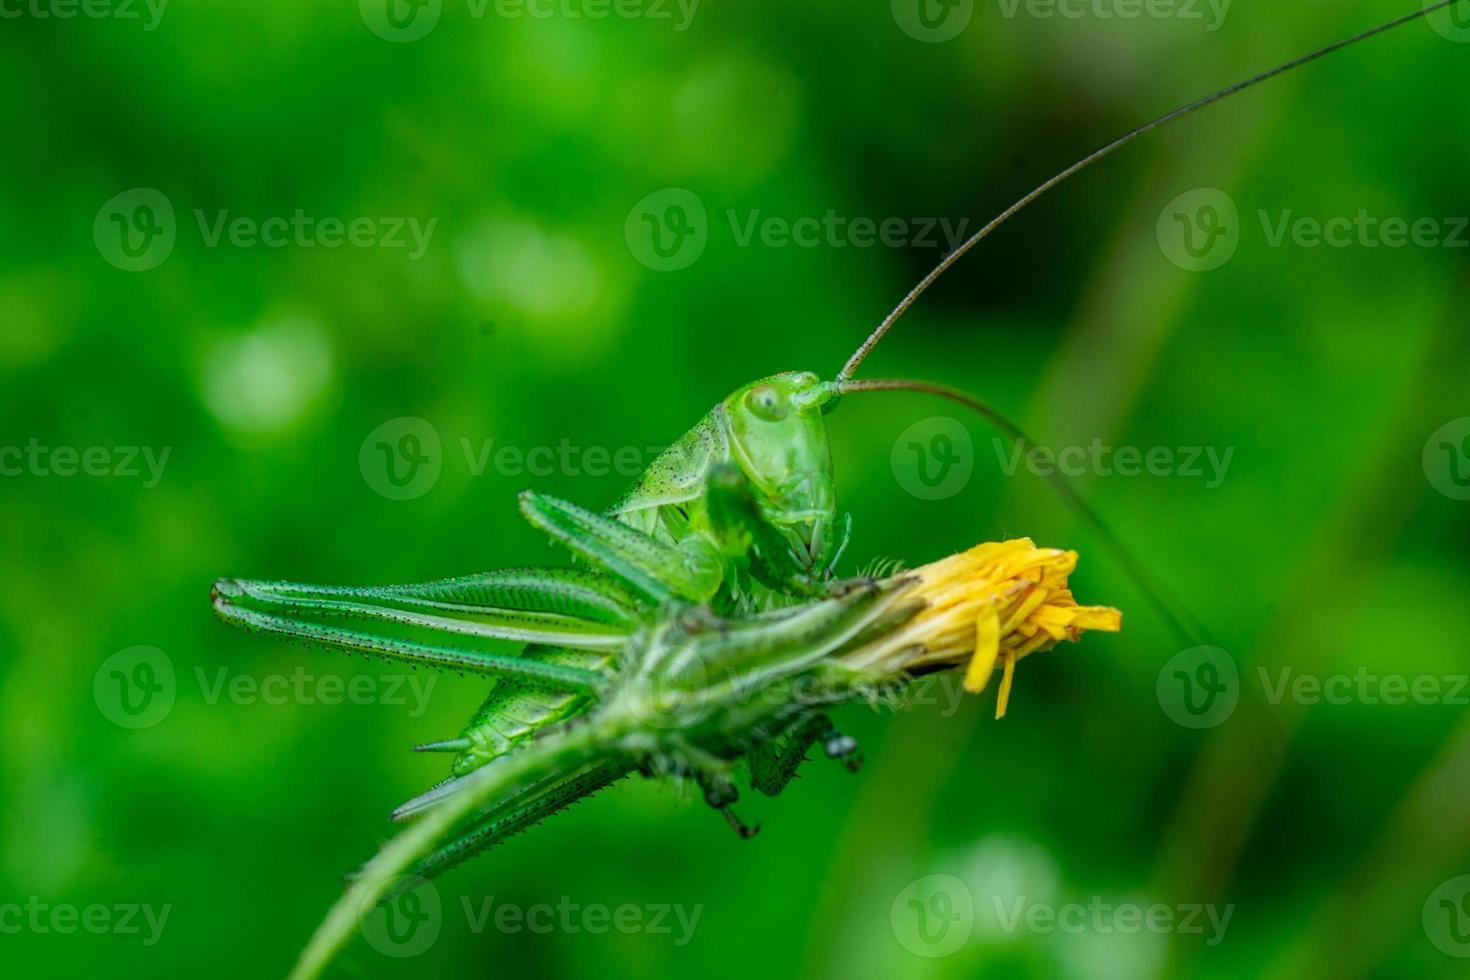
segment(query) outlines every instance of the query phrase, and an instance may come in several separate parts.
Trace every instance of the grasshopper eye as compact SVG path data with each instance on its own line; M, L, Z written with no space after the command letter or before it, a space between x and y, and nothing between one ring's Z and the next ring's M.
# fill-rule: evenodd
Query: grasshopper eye
M780 421L787 416L789 409L786 398L772 385L761 385L750 390L745 397L746 406L758 417L769 422Z

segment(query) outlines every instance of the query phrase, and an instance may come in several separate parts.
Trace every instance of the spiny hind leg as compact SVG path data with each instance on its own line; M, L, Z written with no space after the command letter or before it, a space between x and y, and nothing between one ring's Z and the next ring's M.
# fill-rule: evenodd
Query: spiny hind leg
M237 603L235 596L226 594L226 588L236 588L233 580L215 584L215 607L218 615L227 622L254 632L272 634L309 645L388 660L501 677L519 677L574 691L595 693L609 680L606 674L597 671L532 660L467 647L449 646L415 639L369 633L253 608ZM622 636L612 633L595 641L604 645L621 644ZM353 609L372 616L377 611L362 605ZM579 638L579 642L592 642L587 638Z
M221 578L211 594L217 615L230 624L322 647L403 662L505 677L521 677L584 690L602 680L604 674L587 666L536 662L483 649L487 641L555 644L586 652L594 661L620 649L639 624L641 612L613 582L571 569L514 569L411 585L352 587Z
M840 760L851 771L856 772L862 763L856 740L839 732L825 714L815 714L807 717L781 739L758 746L750 752L749 761L752 788L766 795L775 796L782 792L795 776L809 749L815 743L821 743L828 757Z

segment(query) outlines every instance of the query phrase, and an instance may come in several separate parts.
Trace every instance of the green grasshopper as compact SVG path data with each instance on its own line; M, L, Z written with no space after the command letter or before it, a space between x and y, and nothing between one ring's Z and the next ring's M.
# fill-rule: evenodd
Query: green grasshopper
M813 743L856 770L857 745L833 726L826 713L832 706L887 697L916 675L955 664L884 644L922 620L929 603L914 577L838 579L834 571L851 535L851 516L838 513L825 418L845 395L902 389L937 395L978 414L1024 445L1026 434L991 407L960 391L919 380L857 380L853 374L874 347L933 282L993 231L1052 188L1150 131L1299 66L1462 1L1444 0L1203 98L1148 123L1072 165L1012 205L942 260L871 333L830 382L806 371L776 374L738 388L656 459L623 498L603 514L529 491L519 497L522 516L579 559L577 567L511 569L411 585L343 588L222 578L213 588L214 609L229 623L333 649L482 675L492 682L485 702L458 736L419 747L454 754L449 779L393 812L411 826L368 864L305 951L297 972L314 976L350 936L358 911L392 891L403 872L430 877L632 773L691 780L743 837L755 833L734 815L736 764L744 764L753 789L774 796L787 785ZM1121 563L1173 630L1193 642L1196 631L1061 476L1052 476L1055 489ZM1003 705L1013 660L1007 660Z

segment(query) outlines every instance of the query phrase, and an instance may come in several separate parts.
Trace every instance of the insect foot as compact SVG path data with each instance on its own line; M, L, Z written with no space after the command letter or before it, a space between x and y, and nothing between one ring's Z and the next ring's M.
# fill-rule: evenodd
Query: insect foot
M840 761L849 772L856 773L861 769L863 758L856 739L833 728L824 735L824 745L827 756L832 759Z
M726 779L708 779L703 781L706 802L721 813L729 824L742 839L748 839L755 836L760 831L760 825L751 826L744 823L731 809L731 804L739 800L738 790Z

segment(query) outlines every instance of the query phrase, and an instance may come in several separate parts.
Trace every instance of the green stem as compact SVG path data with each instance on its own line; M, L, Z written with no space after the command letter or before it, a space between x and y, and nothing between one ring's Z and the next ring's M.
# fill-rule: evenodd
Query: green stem
M303 951L291 975L291 980L309 980L319 977L358 929L362 910L371 910L400 876L433 851L438 842L460 822L499 796L514 793L550 773L589 763L605 752L613 734L606 725L582 724L562 734L548 738L471 774L458 792L430 810L382 848L331 909Z

